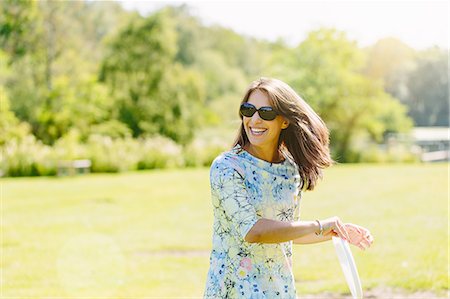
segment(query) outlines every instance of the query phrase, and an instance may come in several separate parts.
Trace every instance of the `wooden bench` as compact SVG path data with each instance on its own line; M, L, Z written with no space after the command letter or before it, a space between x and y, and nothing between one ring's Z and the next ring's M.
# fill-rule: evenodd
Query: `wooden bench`
M63 176L79 174L83 174L90 173L90 171L92 164L91 160L87 159L80 159L78 160L67 160L59 161L58 164L58 170L57 175L59 176Z

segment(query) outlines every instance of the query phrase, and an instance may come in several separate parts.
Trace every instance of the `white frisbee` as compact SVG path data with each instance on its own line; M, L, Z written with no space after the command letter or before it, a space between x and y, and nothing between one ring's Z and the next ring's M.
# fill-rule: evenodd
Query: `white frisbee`
M348 243L342 239L338 237L332 237L336 252L343 272L350 290L353 298L358 299L362 299L363 297L362 289L360 280L354 259Z

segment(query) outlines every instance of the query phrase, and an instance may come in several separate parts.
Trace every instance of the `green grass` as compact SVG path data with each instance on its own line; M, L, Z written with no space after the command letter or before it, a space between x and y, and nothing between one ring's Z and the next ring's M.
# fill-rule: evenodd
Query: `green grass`
M5 178L0 180L2 188L2 285L3 297L127 297L131 298L172 297L200 297L203 293L211 243L212 213L210 201L209 170L203 169L148 171L120 174L92 175L69 178ZM346 222L357 223L370 229L375 238L373 246L367 251L352 248L364 289L380 286L405 288L410 291L429 290L443 294L448 288L448 205L448 164L430 164L426 165L339 165L326 170L324 179L313 192L304 193L302 201L302 219L309 220L337 215ZM295 246L294 267L299 295L327 291L341 293L349 292L331 242Z

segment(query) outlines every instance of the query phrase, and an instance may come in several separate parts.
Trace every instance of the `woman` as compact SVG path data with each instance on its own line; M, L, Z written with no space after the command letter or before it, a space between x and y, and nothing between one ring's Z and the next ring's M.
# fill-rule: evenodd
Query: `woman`
M363 249L369 247L373 239L368 230L353 224L345 224L337 217L312 221L299 221L299 215L301 194L302 190L313 190L324 169L333 163L329 151L329 133L323 121L301 97L285 83L276 79L262 78L251 83L242 101L240 108L241 126L233 148L229 151L221 154L212 162L210 174L212 202L214 210L213 245L204 298L297 298L292 268L292 243L301 244L317 243L330 240L332 236L337 236Z

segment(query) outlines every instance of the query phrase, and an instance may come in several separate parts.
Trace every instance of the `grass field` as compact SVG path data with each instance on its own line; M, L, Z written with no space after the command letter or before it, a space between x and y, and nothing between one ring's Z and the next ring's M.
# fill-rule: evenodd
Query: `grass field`
M101 297L141 298L178 297L202 297L205 282L211 243L212 214L209 185L209 169L198 169L145 171L120 174L91 175L69 178L4 178L0 180L2 191L1 221L2 235L1 246L2 298L15 297L59 297L84 298ZM324 179L313 192L304 193L302 204L302 219L309 220L339 215L343 221L360 224L370 229L375 238L373 246L367 251L352 248L364 289L398 287L411 292L425 290L446 295L448 288L448 164L430 164L426 165L339 165L326 170ZM294 267L299 295L326 292L344 293L348 290L331 242L310 245L296 245L294 256Z

